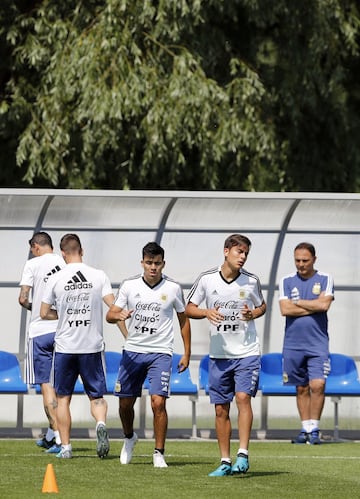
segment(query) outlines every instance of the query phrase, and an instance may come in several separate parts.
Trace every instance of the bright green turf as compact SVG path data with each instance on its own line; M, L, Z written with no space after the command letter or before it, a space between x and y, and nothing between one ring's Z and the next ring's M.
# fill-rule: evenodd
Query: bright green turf
M223 498L314 498L360 498L360 444L351 442L341 443L327 443L319 446L295 445L285 442L251 442L250 453L250 471L245 475L214 478L206 475L220 464L217 443L213 441L181 441L167 440L167 469L154 469L152 465L153 441L139 441L136 446L132 463L125 466L119 464L120 441L112 441L109 457L101 461L96 455L94 440L73 441L73 460L59 460L53 455L47 455L30 440L9 440L0 440L0 498L32 498L50 496L41 492L47 464L53 463L60 494L51 496L73 499L80 498L92 499L121 498L163 499L172 498L202 499ZM235 441L232 445L232 456L236 455L237 445Z

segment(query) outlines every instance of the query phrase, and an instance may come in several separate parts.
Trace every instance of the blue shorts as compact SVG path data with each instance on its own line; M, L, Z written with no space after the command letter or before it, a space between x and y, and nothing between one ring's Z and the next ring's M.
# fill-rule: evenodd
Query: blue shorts
M292 350L288 349L283 351L283 383L289 385L304 386L308 385L310 380L317 379L326 379L330 371L330 361L328 353L324 353L317 355L310 355L298 350Z
M209 359L209 388L210 402L214 404L222 404L231 403L236 392L243 392L253 397L256 395L258 387L260 364L260 356L256 355L239 359Z
M54 358L53 375L53 384L57 395L70 395L73 393L76 381L79 375L81 376L86 394L92 398L101 398L106 392L106 377L104 352L100 352L85 354L72 354L55 352Z
M54 348L54 342L55 332L54 332L28 339L26 357L25 382L28 384L35 384L50 383L50 377Z
M142 389L146 376L149 381L149 391L150 395L159 395L169 398L170 378L172 363L172 356L168 354L158 353L138 353L124 350L121 361L116 383L115 384L114 395L121 397L140 397L142 393Z

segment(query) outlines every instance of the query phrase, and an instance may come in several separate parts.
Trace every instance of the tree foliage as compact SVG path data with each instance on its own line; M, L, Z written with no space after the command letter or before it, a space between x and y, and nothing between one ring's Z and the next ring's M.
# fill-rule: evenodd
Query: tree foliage
M351 191L360 189L359 102L359 85L356 78L359 62L359 15L356 0L235 0L228 2L217 0L77 0L17 2L7 0L0 11L3 28L0 35L6 46L6 67L3 71L0 132L3 142L11 124L10 143L1 148L14 156L27 185L45 185L70 188L157 189L303 190Z

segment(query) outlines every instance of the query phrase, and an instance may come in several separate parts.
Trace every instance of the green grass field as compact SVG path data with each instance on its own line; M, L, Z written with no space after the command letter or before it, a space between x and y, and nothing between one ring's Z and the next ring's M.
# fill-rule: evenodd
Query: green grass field
M38 448L33 440L17 440L5 439L0 441L0 498L36 498L50 495L41 493L47 463L53 463L59 492L51 495L70 499L139 498L145 499L160 498L209 499L213 497L232 498L324 498L360 498L360 444L352 442L323 444L319 446L293 445L287 442L250 442L250 470L245 476L211 477L206 476L220 463L216 441L167 441L167 469L154 469L152 465L153 440L139 441L135 449L133 460L129 465L119 465L119 454L122 442L118 440L112 441L109 456L102 461L97 457L94 440L73 440L73 460L59 460L53 455L48 455ZM234 458L237 450L237 442L232 442L232 453Z

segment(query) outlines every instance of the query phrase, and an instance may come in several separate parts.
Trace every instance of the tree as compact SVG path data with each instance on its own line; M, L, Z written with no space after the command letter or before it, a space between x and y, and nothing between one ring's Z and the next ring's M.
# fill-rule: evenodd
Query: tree
M126 1L122 0L61 1L45 0L26 7L19 4L6 33L11 69L1 106L3 120L15 123L17 164L26 171L25 180L29 185L47 184L58 187L85 188L114 188L270 190L359 190L360 151L355 139L359 132L357 71L358 67L359 15L355 0L305 0L301 3L284 0L191 0Z

